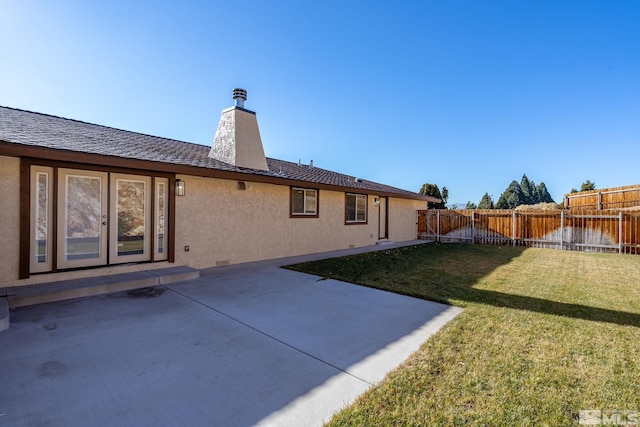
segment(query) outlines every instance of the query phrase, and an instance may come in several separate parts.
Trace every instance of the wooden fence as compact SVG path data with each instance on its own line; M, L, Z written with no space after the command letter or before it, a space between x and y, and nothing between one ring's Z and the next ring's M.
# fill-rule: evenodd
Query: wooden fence
M620 187L566 194L564 207L572 210L577 209L598 209L596 210L626 208L640 206L640 185L634 185L630 186Z
M497 210L430 210L418 210L418 238L443 242L457 242L549 248L568 250L640 254L640 212L608 211L584 211L578 212L562 210L543 211Z

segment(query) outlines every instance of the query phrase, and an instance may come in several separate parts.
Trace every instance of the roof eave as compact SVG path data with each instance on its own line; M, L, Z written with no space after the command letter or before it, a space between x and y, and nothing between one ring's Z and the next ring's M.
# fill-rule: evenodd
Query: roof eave
M397 193L385 191L379 191L294 179L267 174L249 169L245 172L241 171L232 171L164 162L138 159L91 153L84 153L76 151L57 148L51 148L20 144L0 140L0 155L16 157L25 157L72 163L79 163L111 167L127 168L141 170L151 170L161 172L223 179L267 183L279 185L288 185L314 187L319 189L359 193L412 200L420 200L428 202L439 202L440 200L429 196L407 193Z

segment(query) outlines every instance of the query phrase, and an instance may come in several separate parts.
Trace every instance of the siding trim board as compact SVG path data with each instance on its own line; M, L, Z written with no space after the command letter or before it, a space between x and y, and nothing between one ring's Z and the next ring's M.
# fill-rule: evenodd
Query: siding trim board
M30 163L24 159L21 159L20 168L20 202L19 206L20 212L20 226L19 265L19 279L25 279L29 277L30 263L29 264L30 252L30 202L30 190L31 182Z

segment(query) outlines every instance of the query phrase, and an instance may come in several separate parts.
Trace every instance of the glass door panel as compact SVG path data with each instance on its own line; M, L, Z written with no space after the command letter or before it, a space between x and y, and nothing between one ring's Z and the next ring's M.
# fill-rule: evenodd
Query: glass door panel
M168 178L156 178L155 181L155 236L155 247L154 260L166 260L168 257L168 225L167 221L168 217Z
M58 268L72 268L88 266L103 265L107 263L107 242L106 238L107 222L107 173L64 169L60 169L58 183Z
M118 263L150 260L150 255L151 226L150 221L150 178L142 176L117 174L111 174L111 248L110 252L111 256L110 263Z
M53 180L53 168L49 167L35 166L31 166L31 220L30 229L31 233L30 256L30 272L44 272L52 270L52 243L54 240L52 234L53 227L51 223L53 204L52 198L53 190L52 186Z

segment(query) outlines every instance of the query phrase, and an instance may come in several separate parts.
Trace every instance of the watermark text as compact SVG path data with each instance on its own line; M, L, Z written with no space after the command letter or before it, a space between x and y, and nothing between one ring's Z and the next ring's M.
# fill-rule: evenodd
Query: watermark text
M620 426L638 426L639 415L638 411L630 410L579 410L579 425L597 425Z

